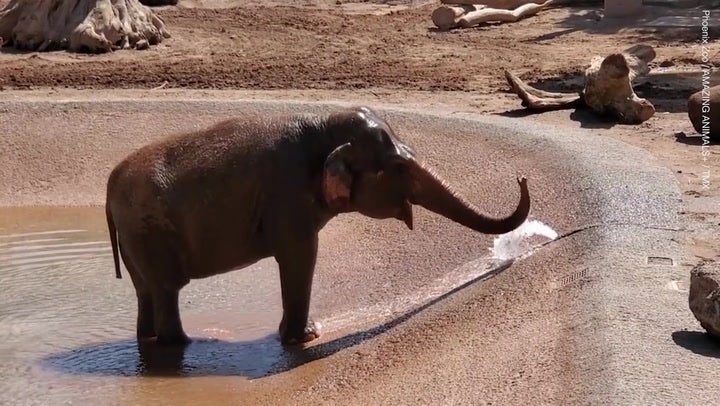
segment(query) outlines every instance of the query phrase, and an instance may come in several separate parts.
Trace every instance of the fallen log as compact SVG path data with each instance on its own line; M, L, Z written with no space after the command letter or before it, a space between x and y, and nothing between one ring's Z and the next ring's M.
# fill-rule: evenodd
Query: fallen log
M490 8L505 9L513 9L525 4L536 3L542 3L542 0L441 0L441 4L452 5L466 5L485 6ZM603 0L558 0L553 6L574 6L595 5L599 5L603 4Z
M648 63L654 59L656 55L652 47L645 45L638 45L627 49L620 53L615 53L604 58L597 56L592 58L590 65L585 72L585 82L584 89L579 93L569 93L547 92L531 87L509 71L505 71L505 76L512 90L521 98L523 106L533 111L545 111L585 106L602 116L608 115L612 116L622 124L638 124L644 122L654 115L655 109L651 102L636 95L632 87L632 81L638 77L649 72Z
M458 26L465 28L469 28L484 22L492 21L509 22L514 22L533 15L537 13L546 7L552 4L556 0L548 0L541 4L532 3L521 6L513 10L504 10L489 8L484 8L476 11L468 12L458 19Z
M522 100L521 105L529 109L537 111L547 111L574 107L580 103L582 98L581 94L559 93L549 92L534 88L524 82L511 72L505 70L505 75L506 79L510 85L513 92L517 94Z
M544 0L441 0L441 3L452 5L468 5L483 6L488 8L512 10L527 4L542 3Z
M432 21L437 27L443 30L454 28L458 26L458 18L469 12L478 10L484 6L477 7L472 5L459 5L453 6L443 5L434 10L432 14Z

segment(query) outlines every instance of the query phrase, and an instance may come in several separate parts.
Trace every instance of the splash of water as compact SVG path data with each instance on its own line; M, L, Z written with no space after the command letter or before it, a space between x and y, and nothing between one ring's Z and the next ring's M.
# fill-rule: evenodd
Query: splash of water
M541 222L536 220L524 222L521 226L510 232L499 236L495 238L493 248L489 249L493 252L493 258L503 260L516 258L531 250L532 246L530 244L529 239L534 236L538 236L545 237L551 240L557 239L558 235L553 229Z
M531 237L538 236L553 240L558 237L558 233L540 221L534 220L524 222L521 226L511 232L499 236L495 239L493 248L488 249L493 252L492 258L482 257L451 270L432 283L420 288L412 294L408 296L396 298L390 301L359 309L352 310L323 320L323 324L329 332L350 326L369 325L392 317L396 317L414 307L422 305L470 281L474 280L503 265L507 261L531 254L534 247L531 243Z

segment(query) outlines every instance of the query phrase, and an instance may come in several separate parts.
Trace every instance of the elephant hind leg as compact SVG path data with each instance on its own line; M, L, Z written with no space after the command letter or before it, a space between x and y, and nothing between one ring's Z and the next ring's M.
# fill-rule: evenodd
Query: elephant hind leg
M167 237L161 233L147 233L127 239L127 247L131 257L134 270L129 272L133 277L138 299L138 338L155 336L159 345L175 345L186 344L190 342L182 327L179 311L179 290L189 282L183 271L182 264Z
M184 345L190 343L191 341L184 331L182 325L179 312L179 290L161 288L163 289L156 289L153 293L153 303L154 309L155 329L157 333L157 344L170 346L175 345Z
M120 254L131 278L136 294L138 306L136 330L136 335L138 340L143 340L152 338L156 336L154 320L154 312L152 295L143 277L138 271L130 256L126 254L121 243L120 248Z

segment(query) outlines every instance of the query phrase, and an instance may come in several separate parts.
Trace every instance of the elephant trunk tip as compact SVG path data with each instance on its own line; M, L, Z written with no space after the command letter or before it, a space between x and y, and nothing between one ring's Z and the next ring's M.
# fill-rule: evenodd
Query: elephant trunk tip
M517 181L520 187L521 197L515 212L508 217L507 221L509 229L499 234L503 234L514 230L522 225L528 218L531 206L530 197L527 178L521 175L517 177Z
M467 227L479 232L487 234L504 234L512 231L521 226L526 220L530 211L530 196L526 178L522 176L517 176L517 181L520 187L521 194L519 203L512 214L503 218L493 218L483 213L453 190L447 182L436 174L434 170L420 164L414 167L415 186L413 192L413 202Z
M529 215L531 206L531 202L527 179L523 176L518 176L517 181L520 187L520 199L513 213L503 218L496 218L480 215L475 217L475 224L470 227L478 231L487 234L501 235L511 232L518 228L525 223Z

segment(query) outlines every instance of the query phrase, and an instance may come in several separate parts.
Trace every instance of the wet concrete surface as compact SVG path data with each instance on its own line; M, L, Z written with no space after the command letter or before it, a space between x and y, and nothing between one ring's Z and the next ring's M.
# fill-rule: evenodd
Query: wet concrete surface
M682 278L683 249L672 240L682 227L678 222L679 193L670 174L643 151L578 131L531 125L515 120L458 114L428 114L397 110L381 110L402 138L473 202L496 216L511 211L518 199L514 174L527 174L533 203L531 215L565 236L514 264L490 258L493 236L481 236L418 207L415 232L396 221L378 221L347 214L332 221L323 231L312 305L313 314L323 326L323 337L306 349L286 350L279 345L275 332L280 316L280 296L274 261L270 258L250 268L191 283L181 294L181 316L195 342L184 351L138 348L134 340L135 299L129 279L115 280L101 212L106 176L113 164L134 148L163 135L200 126L250 110L269 112L326 109L322 106L213 100L191 101L147 100L134 102L1 103L0 125L5 131L0 153L12 159L0 161L0 206L77 206L73 208L9 208L0 210L0 281L9 294L0 296L0 323L8 337L0 341L0 403L55 404L149 404L305 404L452 403L467 404L528 402L555 403L616 399L621 405L640 400L677 399L690 390L664 380L667 373L684 366L690 339L677 331L694 327L681 292L664 287ZM674 267L648 266L648 256L673 259ZM706 368L715 359L697 354L692 360ZM669 385L667 396L654 390L658 382ZM700 399L711 399L713 391L701 393Z

